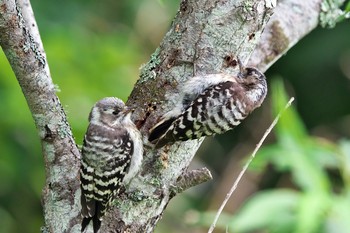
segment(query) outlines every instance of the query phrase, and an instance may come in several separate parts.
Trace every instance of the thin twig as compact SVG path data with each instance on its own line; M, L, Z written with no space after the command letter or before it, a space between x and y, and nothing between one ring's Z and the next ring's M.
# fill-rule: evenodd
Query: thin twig
M294 97L291 97L287 104L285 105L284 109L281 110L275 118L274 120L266 131L263 136L259 142L256 146L255 149L250 157L250 158L246 163L239 174L230 190L227 194L217 213L211 226L208 232L208 233L212 233L215 227L221 213L223 209L237 187L241 179L248 168L250 164L253 160L254 159L257 152L260 148L265 140L272 130L285 110L290 107L291 103L294 101Z
M175 184L171 189L173 193L173 195L175 195L195 186L208 181L212 179L212 176L209 170L205 167L202 168L193 170L185 172L182 176L179 177Z

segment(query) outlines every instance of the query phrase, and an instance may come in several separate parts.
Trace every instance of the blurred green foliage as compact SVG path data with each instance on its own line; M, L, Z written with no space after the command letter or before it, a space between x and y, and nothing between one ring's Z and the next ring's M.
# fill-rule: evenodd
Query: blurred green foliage
M283 233L305 233L328 232L347 232L350 227L350 208L345 208L350 206L350 141L345 139L335 143L318 137L310 136L294 107L290 107L284 114L275 128L276 143L262 148L257 155L250 168L256 172L263 172L270 164L280 173L288 174L293 183L289 188L285 187L262 190L251 197L235 215L224 214L223 219L217 227L228 228L230 232L260 232ZM288 100L281 80L276 80L271 84L272 102L272 108L275 116L282 109ZM210 225L214 214L207 214L200 223L206 225ZM332 173L338 174L337 180L332 177Z
M209 210L216 211L228 188L224 181L227 176L231 183L234 170L241 168L240 162L254 147L272 118L285 102L285 94L280 78L274 81L277 74L281 76L288 92L296 98L296 104L284 114L275 130L275 140L271 134L269 145L263 147L252 165L250 172L261 179L254 182L255 191L248 193L243 200L234 195L232 199L236 203L241 200L242 204L228 210L233 204L228 205L227 211L220 219L218 231L228 226L230 232L346 232L349 227L349 196L348 192L350 167L349 157L350 119L349 89L350 85L350 32L348 23L344 21L332 30L317 29L301 41L272 67L267 74L269 84L273 83L268 98L260 109L256 111L242 125L232 132L205 140L192 166L208 166L213 173L214 180L190 190L172 200L155 232L206 232L213 216L205 213ZM44 45L53 79L57 87L59 97L67 113L77 144L81 144L87 125L87 117L91 107L99 99L106 96L118 96L125 101L138 77L140 65L146 62L164 35L179 5L179 1L154 0L132 1L67 1L44 1L32 0L33 7ZM40 144L32 118L18 84L4 55L0 49L0 149L0 233L20 233L38 232L43 223L40 197L45 178ZM237 191L245 191L246 187L242 184ZM270 115L271 108L275 112Z

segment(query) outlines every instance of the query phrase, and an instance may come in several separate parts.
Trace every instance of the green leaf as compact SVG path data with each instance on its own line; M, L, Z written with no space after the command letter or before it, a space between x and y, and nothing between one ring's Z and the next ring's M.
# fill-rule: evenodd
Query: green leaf
M345 12L350 12L350 1L347 2L349 3L347 3L345 8Z
M324 225L325 225L326 232L348 233L350 228L350 220L349 222L350 216L350 192L348 192L344 195L339 196L333 196L332 199L332 205Z
M294 104L285 111L279 121L275 129L279 135L284 136L291 136L296 140L303 141L307 137L307 133L304 125L294 108L295 101ZM285 90L284 85L281 79L275 79L271 84L271 91L273 116L276 116L285 106L289 99Z
M299 205L297 216L296 226L295 233L314 233L319 232L323 222L325 221L326 215L331 203L331 198L324 193L316 192L307 192L302 195L300 200Z
M247 202L245 204L239 213L233 216L229 224L229 232L248 232L254 230L268 229L272 230L277 228L287 229L295 223L294 215L299 203L300 195L299 193L291 190L286 190L280 189L278 190L261 192L254 196Z
M300 118L294 108L294 106L290 106L283 114L275 128L277 143L273 148L267 147L262 149L261 152L256 156L259 157L261 153L265 158L269 157L265 154L270 153L270 161L275 165L278 170L286 172L287 171L291 172L294 182L302 188L306 190L316 190L320 192L328 192L330 186L329 181L323 170L323 166L319 160L319 155L330 154L328 147L323 153L320 153L323 149L322 145L309 136ZM273 115L277 115L284 107L289 99L284 89L283 83L279 78L271 84Z

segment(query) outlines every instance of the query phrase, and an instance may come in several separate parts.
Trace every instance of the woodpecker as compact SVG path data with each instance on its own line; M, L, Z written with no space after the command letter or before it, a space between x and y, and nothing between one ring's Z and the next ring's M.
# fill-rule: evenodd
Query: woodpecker
M126 107L120 99L113 97L106 97L96 103L92 109L89 116L89 125L83 141L80 175L82 195L81 196L82 213L83 219L81 232L83 232L91 220L93 220L93 228L95 233L99 230L103 216L109 207L110 207L120 191L121 185L127 185L131 179L136 175L140 168L143 156L143 146L141 134L130 118L132 111Z
M149 141L154 144L157 149L169 143L177 141L184 141L223 133L234 128L254 110L261 105L267 93L267 85L265 76L258 69L251 67L244 67L238 59L239 71L237 75L223 74L213 74L202 76L197 76L192 78L184 84L179 95L179 100L175 108L163 115L158 123L150 129Z

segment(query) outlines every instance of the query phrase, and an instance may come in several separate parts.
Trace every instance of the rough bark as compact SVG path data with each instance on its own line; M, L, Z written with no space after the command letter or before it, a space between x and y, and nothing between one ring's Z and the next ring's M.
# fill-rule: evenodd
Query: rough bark
M176 101L177 87L190 78L190 77L221 72L236 74L238 67L235 61L237 55L245 63L253 51L265 25L273 12L272 7L266 7L265 1L183 1L170 29L149 62L143 68L139 79L129 99L128 105L138 108L134 118L142 127L142 133L147 137L148 131L162 114L173 107ZM176 194L174 191L184 190L176 187L179 179L185 183L187 169L202 140L194 140L169 146L156 151L147 150L144 169L131 185L130 189L143 190L138 202L131 202L127 200L119 203L120 224L117 228L129 232L152 232L169 201Z
M55 88L51 78L49 69L37 26L30 4L28 0L19 1L1 1L0 6L0 44L9 61L26 99L34 120L41 142L45 164L46 178L46 183L42 195L44 214L45 226L42 230L46 232L71 232L79 228L80 216L80 204L79 197L80 193L79 184L79 152L72 137L72 133L61 104L55 92Z
M173 107L175 100L173 96L179 91L177 87L192 76L223 72L232 74L236 68L234 59L237 55L242 61L258 67L264 71L300 39L317 26L321 0L284 0L279 2L275 10L275 14L266 25L274 9L271 1L255 0L236 1L232 0L183 0L170 29L148 63L141 70L140 78L126 104L138 108L133 117L143 133L146 149L142 172L135 178L117 203L115 208L108 213L102 225L101 232L152 232L168 203L173 196L190 187L210 179L209 170L186 171L202 140L179 143L155 151L147 142L148 131L162 114ZM43 201L45 225L42 232L80 232L80 221L79 156L79 151L76 146L64 112L55 91L32 10L28 0L0 0L0 44L10 63L26 98L41 140L46 171L46 183L43 193Z
M257 67L262 71L266 71L269 67L283 55L302 38L312 30L317 27L321 10L321 0L310 0L306 1L302 0L279 0L274 14L269 21L261 38L248 63L251 66Z

